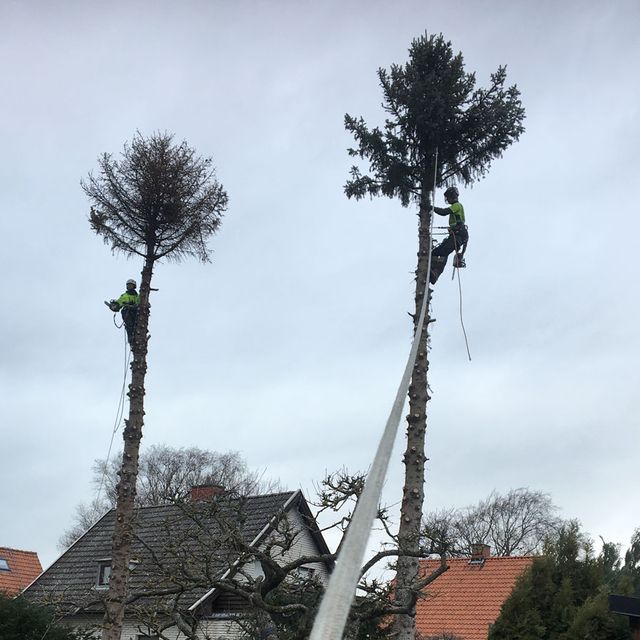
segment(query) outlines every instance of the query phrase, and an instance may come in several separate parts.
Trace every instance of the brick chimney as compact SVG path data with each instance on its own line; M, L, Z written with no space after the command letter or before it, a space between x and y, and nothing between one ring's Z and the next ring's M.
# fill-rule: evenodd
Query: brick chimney
M491 546L481 543L471 544L471 554L469 562L473 564L483 564L485 560L491 557Z
M190 496L192 501L207 501L212 499L213 497L224 493L225 489L223 486L214 484L204 484L200 485L196 485L192 486Z

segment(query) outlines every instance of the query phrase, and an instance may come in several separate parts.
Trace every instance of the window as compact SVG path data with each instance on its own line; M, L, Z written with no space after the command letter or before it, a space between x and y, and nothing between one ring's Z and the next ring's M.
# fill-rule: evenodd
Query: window
M312 578L314 575L316 571L314 568L302 566L297 569L298 574L300 578L308 580Z
M111 571L111 559L106 559L98 561L98 572L96 584L97 588L104 588L108 587ZM140 564L140 560L133 558L129 562L128 569L132 571ZM148 636L153 638L156 636Z
M110 577L111 569L111 560L105 560L103 561L99 561L98 565L99 565L98 569L97 586L103 588L108 586Z
M11 571L10 566L9 568L8 560L5 558L0 558L0 571Z

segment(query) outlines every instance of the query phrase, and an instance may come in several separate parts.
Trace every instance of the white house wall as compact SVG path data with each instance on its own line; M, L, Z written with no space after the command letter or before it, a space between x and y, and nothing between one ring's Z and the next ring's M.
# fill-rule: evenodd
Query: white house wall
M228 620L202 620L199 626L198 636L203 640L238 640L243 637L241 627Z
M310 556L319 555L320 551L317 547L313 537L304 523L303 517L297 509L292 509L287 515L291 524L299 533L290 549L279 555L275 559L282 558L282 565L302 556ZM322 582L326 584L329 574L325 563L320 562L303 565L315 570L315 576L319 578ZM257 560L249 564L244 565L244 571L254 578L263 575L262 567Z
M81 629L94 628L93 637L97 639L102 638L102 629L103 615L97 615L95 616L75 616L66 620L72 627ZM140 625L136 622L130 619L124 619L121 636L121 640L138 640L139 636L144 635L153 635L152 631ZM176 626L162 632L170 640L184 640L185 636L179 632Z
M287 515L292 526L300 532L296 538L291 548L282 554L283 564L304 556L318 555L320 552L317 547L313 537L311 533L304 523L303 517L297 509L292 509ZM328 579L328 571L325 563L318 562L303 565L315 570L315 576L325 584Z

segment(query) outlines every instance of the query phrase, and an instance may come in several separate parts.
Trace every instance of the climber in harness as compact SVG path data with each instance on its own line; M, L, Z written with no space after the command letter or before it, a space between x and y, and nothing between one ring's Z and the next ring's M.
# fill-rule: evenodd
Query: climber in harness
M465 266L464 257L469 237L465 221L464 208L458 200L459 194L457 187L448 187L444 193L445 199L450 206L442 208L433 206L434 213L444 216L449 216L448 235L440 244L433 249L431 266L430 283L434 285L445 268L449 254L455 251L454 267L461 268Z
M127 334L129 344L132 345L134 337L140 299L139 295L136 290L136 281L132 279L126 280L126 291L116 300L112 300L104 303L114 312L121 311L122 317Z

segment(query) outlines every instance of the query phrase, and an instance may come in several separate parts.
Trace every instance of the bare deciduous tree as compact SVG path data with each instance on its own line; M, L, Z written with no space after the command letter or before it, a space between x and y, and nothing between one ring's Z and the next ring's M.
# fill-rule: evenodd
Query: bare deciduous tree
M473 544L482 543L491 546L492 552L496 556L529 555L540 553L547 538L555 533L563 522L556 514L557 510L548 494L524 488L512 489L504 495L494 492L476 505L463 508L428 513L424 518L423 527L425 538L443 542L448 553L453 556L462 556L469 555Z
M204 450L197 447L178 448L155 444L140 453L137 489L135 500L136 507L162 505L186 498L192 486L203 484L216 484L235 494L246 495L279 491L281 487L279 481L267 478L259 472L250 470L238 452L222 453ZM61 550L66 549L98 520L105 513L116 506L118 477L121 455L115 455L107 465L107 460L96 460L93 467L94 476L93 482L98 494L89 504L82 503L76 508L75 522L60 538L58 545Z
M257 637L266 624L271 624L278 640L304 640L308 638L323 588L321 583L300 573L301 566L317 563L334 563L338 553L324 555L291 553L299 541L300 531L284 512L272 524L272 531L264 544L254 545L242 536L241 502L227 495L210 503L177 502L182 519L190 522L189 526L180 525L184 535L176 536L175 520L167 520L155 534L170 541L162 554L153 554L155 564L150 573L150 581L139 592L130 594L129 605L136 618L162 636L169 623L176 624L187 639L196 640L204 633L195 618L189 618L182 605L182 596L196 587L216 588L243 601L246 606L246 615L236 621L250 637ZM351 640L386 637L389 615L407 612L406 608L396 602L391 585L370 574L384 562L398 559L397 536L392 535L386 508L379 510L377 522L389 535L388 542L368 557L362 567L359 587L360 595L352 608L345 637ZM363 487L363 474L350 475L346 470L327 475L321 484L315 514L329 512L333 517L325 529L345 531ZM447 569L444 553L439 568L416 579L413 586L419 593ZM427 539L418 552L418 557L427 557L439 552L438 543ZM257 574L244 569L259 564L261 571ZM160 591L161 597L149 599L147 594ZM226 548L233 550L225 557L220 550Z
M252 638L259 637L265 629L272 628L278 640L303 640L308 638L323 588L316 575L311 576L301 568L335 561L336 553L300 553L300 520L283 511L270 521L269 534L258 542L247 538L244 524L249 514L243 508L248 499L226 491L207 501L175 500L162 511L142 509L136 512L132 534L139 565L132 569L131 585L126 600L127 618L161 638L174 638L176 626L188 640L202 640L206 635L206 620L211 611L193 611L189 608L200 595L214 588L243 604L243 615L234 620ZM378 576L387 562L395 563L399 555L397 536L393 535L387 509L380 508L377 524L390 535L385 544L370 554L362 566L358 597L352 608L345 637L351 640L386 638L390 616L408 611L396 601L392 585ZM327 476L320 486L313 516L323 512L328 528L344 533L363 487L363 474L350 475L344 470ZM30 595L74 614L95 612L98 606L105 606L107 594L93 588L58 592L57 581L51 590L35 591ZM413 585L419 592L447 569L445 555L434 572L420 575ZM439 551L438 542L426 539L417 552L419 557L428 557Z

